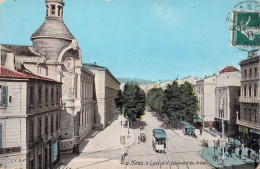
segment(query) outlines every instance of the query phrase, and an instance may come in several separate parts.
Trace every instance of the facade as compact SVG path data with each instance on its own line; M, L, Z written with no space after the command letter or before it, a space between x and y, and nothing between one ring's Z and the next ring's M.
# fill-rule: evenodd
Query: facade
M11 70L0 66L0 86L1 90L0 107L0 163L1 168L28 168L26 169L43 168L50 169L55 167L59 163L60 157L59 149L60 139L60 128L61 106L61 83L57 82L53 80L34 75L28 72L15 71L14 66L7 66L8 68L13 67ZM12 53L7 54L8 58L12 58Z
M214 127L215 109L215 99L216 79L216 75L215 75L205 79L196 81L196 83L197 84L193 85L198 98L200 110L198 113L198 118L203 120L202 125L203 126L204 124L204 127Z
M237 134L236 118L236 114L239 110L239 105L240 87L241 73L235 68L231 66L228 66L219 72L216 79L216 87L215 91L216 95L216 105L215 124L215 128L220 132L222 132L222 120L224 120L224 130L226 135L229 136L233 136Z
M96 94L97 106L95 114L95 128L100 129L104 128L110 123L113 116L117 111L115 105L114 100L117 96L117 94L120 89L120 83L112 74L106 67L99 66L95 64L84 64L84 67L88 69L94 73L95 75L95 84Z
M249 145L254 149L259 149L260 135L260 110L259 103L260 97L259 88L260 83L259 78L260 76L259 71L260 67L259 66L260 62L259 61L260 51L258 50L253 50L248 53L248 58L240 62L241 70L241 95L239 99L240 105L240 112L238 112L237 117L237 125L239 125L239 133L241 137L247 145Z
M31 46L5 45L0 45L1 51L11 51L15 57L16 66L40 76L52 79L62 83L62 115L60 118L61 138L62 140L60 146L62 152L71 152L77 148L79 143L82 139L91 130L94 125L94 114L96 102L93 97L95 93L94 82L94 74L90 71L84 68L83 69L81 51L76 39L67 28L63 21L63 13L64 4L63 0L45 0L47 10L45 22L42 24L36 32L32 34L31 38L33 45ZM3 52L2 52L0 61L4 63L7 55Z

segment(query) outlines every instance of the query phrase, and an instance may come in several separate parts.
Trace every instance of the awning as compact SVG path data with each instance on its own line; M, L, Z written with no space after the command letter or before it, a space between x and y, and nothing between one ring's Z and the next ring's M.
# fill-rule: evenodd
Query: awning
M253 133L260 135L260 131L255 129L251 129L249 130L252 134Z

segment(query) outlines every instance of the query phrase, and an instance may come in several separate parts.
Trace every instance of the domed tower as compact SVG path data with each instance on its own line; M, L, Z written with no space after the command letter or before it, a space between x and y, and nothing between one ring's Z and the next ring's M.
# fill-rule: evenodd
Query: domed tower
M61 57L60 55L64 49L70 45L73 45L75 50L78 51L77 48L78 48L76 39L74 37L63 22L63 9L65 4L64 4L63 0L47 0L45 1L47 10L46 11L46 19L45 21L31 37L33 44L34 49L40 53L44 56L45 56L47 61L58 61L59 57Z

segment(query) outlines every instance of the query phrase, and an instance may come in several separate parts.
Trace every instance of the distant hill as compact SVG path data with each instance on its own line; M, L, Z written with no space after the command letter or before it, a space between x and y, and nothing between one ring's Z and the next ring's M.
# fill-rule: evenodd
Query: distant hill
M153 81L141 79L133 78L135 79L127 78L117 78L120 83L126 83L127 81L131 82L129 81L134 81L138 83L140 85L145 85L157 83L156 81Z

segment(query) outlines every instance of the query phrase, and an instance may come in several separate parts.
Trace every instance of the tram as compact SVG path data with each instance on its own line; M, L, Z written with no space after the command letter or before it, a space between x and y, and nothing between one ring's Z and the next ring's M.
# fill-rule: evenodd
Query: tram
M155 152L166 152L166 132L162 129L154 129L153 132L153 138L152 142L153 150L155 150Z

